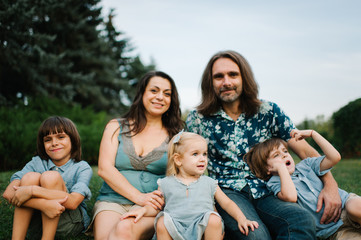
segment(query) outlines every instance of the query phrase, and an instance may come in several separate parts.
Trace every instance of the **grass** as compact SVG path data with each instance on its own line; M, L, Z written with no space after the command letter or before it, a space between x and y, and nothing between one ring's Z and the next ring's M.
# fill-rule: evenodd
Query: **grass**
M359 181L361 174L361 159L354 159L350 160L343 160L333 168L332 172L334 177L338 183L339 187L349 192L353 192L361 196L361 181ZM13 206L9 205L1 196L0 201L0 211L1 215L0 220L0 239L11 239L12 224L13 212ZM90 201L87 202L89 216L93 215L92 214L91 209L92 209L102 183L102 179L97 175L97 167L93 167L93 176L90 183L90 190L92 191L93 195ZM14 171L10 171L8 172L0 172L0 189L1 195L9 183L9 180ZM73 239L93 239L84 235L83 235Z

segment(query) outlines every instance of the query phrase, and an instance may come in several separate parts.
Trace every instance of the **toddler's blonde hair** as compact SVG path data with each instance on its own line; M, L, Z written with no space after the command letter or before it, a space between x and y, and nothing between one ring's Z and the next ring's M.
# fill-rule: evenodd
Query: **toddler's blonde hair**
M185 132L181 131L170 140L168 146L168 159L166 175L168 176L172 175L177 174L179 173L179 169L177 165L176 165L174 161L174 157L177 153L181 156L182 156L186 150L188 140L194 140L197 138L202 141L202 140L207 144L207 140L198 134L190 132Z

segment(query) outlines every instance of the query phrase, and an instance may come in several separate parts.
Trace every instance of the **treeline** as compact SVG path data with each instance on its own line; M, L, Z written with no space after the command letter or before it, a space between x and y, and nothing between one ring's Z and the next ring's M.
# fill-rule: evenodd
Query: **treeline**
M361 158L361 98L355 100L348 103L348 104L341 108L332 115L330 119L326 119L325 120L323 116L319 116L312 120L307 119L297 126L300 129L314 129L317 131L333 144L335 147L341 154L343 158ZM320 151L317 145L312 141L308 140L310 144Z
M112 20L116 17L113 10L104 14L100 5L100 0L65 0L61 1L53 0L2 0L0 4L0 170L19 169L32 158L36 148L36 136L38 128L43 120L52 115L58 115L65 116L73 120L77 126L81 135L83 148L83 158L95 166L97 162L99 145L103 129L108 120L125 112L134 96L135 86L138 80L144 73L155 69L155 63L143 64L139 55L135 54L130 39L114 27Z
M0 6L0 106L16 106L21 99L26 105L34 96L42 96L59 99L68 104L78 104L82 107L90 107L96 111L104 111L110 114L116 114L127 109L127 102L133 98L134 86L138 78L146 72L155 68L154 64L144 65L138 56L132 53L134 48L122 32L116 30L112 23L114 12L110 11L105 19L101 13L100 0L65 0L61 1L53 0L2 0Z

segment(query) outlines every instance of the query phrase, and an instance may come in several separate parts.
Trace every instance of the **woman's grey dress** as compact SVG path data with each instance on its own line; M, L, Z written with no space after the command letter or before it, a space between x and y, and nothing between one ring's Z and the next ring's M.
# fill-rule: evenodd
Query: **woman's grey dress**
M165 197L165 205L164 210L159 213L158 214L155 221L155 226L161 216L164 216L164 223L169 233L174 240L200 240L203 235L209 219L210 214L215 214L221 218L219 214L214 211L214 196L216 189L217 181L206 176L202 176L196 181L189 184L188 186L184 184L174 176L170 176L158 180L158 184ZM222 230L223 228L223 220L222 222Z

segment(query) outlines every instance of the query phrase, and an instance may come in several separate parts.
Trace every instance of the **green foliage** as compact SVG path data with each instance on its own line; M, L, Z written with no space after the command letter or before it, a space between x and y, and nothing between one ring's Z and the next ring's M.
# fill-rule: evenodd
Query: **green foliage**
M0 128L0 155L1 160L0 170L18 169L23 167L31 158L35 154L36 148L36 140L38 129L42 121L48 117L54 115L59 115L67 117L73 121L76 125L80 134L82 143L83 159L94 165L97 165L98 151L103 129L109 119L105 112L95 113L91 107L83 108L79 105L69 105L59 100L40 97L34 99L30 99L28 107L20 102L16 107L0 107L0 117L1 121Z
M334 133L333 129L332 120L330 119L325 119L324 115L320 115L315 118L315 119L311 120L309 119L305 119L304 121L297 125L297 128L302 130L307 129L312 129L318 132L319 133L330 142L333 143L334 141ZM321 150L315 142L311 139L306 139L307 142L313 147L320 152L321 152Z
M25 0L3 0L0 7L0 105L15 106L19 97L24 100L37 96L41 96L60 99L64 102L71 104L79 104L83 107L91 106L95 111L104 111L114 115L129 108L120 99L120 89L129 98L128 93L132 93L134 86L129 83L140 77L150 69L154 69L154 65L147 66L143 65L138 56L131 57L132 48L127 38L113 27L111 20L112 11L109 15L109 20L105 22L101 14L101 9L98 5L101 0L66 0L62 1L50 0L29 1Z
M335 141L336 145L341 152L344 157L361 157L361 135L360 137L361 129L361 97L349 103L334 113L332 117L333 121L333 125L335 133Z

